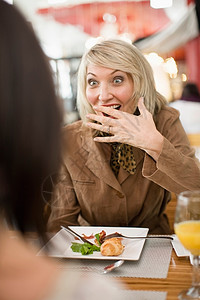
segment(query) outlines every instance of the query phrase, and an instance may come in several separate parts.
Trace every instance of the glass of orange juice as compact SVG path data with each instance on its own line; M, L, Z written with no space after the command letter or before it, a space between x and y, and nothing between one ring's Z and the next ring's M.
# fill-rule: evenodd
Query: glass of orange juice
M184 291L183 290L179 296L179 299L200 299L200 191L187 191L183 192L178 195L178 200L176 208L174 229L177 236L180 241L185 248L190 251L193 261L193 269L192 286L188 290Z

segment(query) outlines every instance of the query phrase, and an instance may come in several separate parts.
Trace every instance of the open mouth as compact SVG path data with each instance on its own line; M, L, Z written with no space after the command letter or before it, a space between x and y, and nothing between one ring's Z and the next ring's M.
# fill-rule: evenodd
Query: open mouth
M120 110L121 106L122 105L112 105L108 106L105 107L109 107L114 109L119 110ZM104 116L109 117L110 117L108 114L104 113L103 114Z

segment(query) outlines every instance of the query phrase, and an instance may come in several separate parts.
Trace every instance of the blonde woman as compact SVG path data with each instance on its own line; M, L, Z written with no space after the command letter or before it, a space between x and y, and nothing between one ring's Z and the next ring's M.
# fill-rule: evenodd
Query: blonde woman
M164 213L165 208L170 199L170 192L178 193L185 190L200 189L200 168L180 122L178 112L167 106L164 98L156 91L151 67L139 50L132 45L121 40L106 40L95 45L82 57L78 74L78 94L77 103L81 120L67 126L63 130L63 159L60 182L56 187L52 203L52 210L48 224L50 230L59 230L61 225L128 226L149 227L150 233L169 234L170 230L167 217ZM71 141L67 146L66 141Z

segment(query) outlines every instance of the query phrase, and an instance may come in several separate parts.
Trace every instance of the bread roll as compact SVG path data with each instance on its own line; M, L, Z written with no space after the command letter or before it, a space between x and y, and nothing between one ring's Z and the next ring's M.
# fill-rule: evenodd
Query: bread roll
M123 252L124 248L124 247L121 242L121 239L119 238L112 238L107 240L101 245L100 250L102 255L105 256L115 256L119 255Z

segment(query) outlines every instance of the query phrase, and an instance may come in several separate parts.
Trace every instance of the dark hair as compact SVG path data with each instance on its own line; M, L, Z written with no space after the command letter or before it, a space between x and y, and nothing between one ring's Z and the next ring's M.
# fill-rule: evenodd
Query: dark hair
M182 92L182 96L181 99L185 97L194 96L200 97L200 92L199 94L198 86L194 83L187 83L184 87Z
M60 158L60 146L61 108L56 95L51 71L49 63L41 48L37 39L30 25L15 7L0 0L0 211L6 218L10 224L14 225L23 233L28 230L34 230L41 234L45 229L43 219L43 204L41 193L41 185L46 176L53 172L57 171Z

